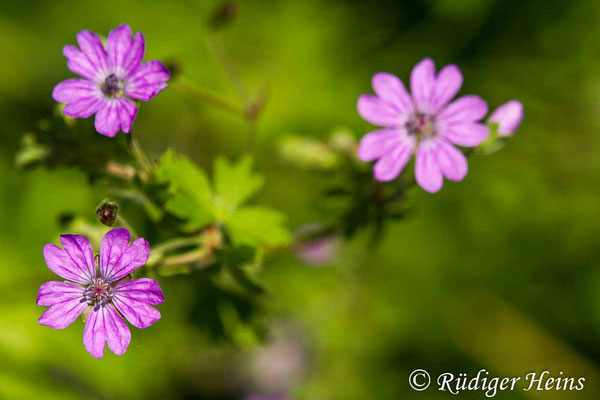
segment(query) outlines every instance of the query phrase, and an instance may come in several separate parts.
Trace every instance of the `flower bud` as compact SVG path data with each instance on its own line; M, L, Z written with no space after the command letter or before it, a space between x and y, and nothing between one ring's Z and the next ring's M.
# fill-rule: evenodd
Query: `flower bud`
M119 207L117 203L109 201L104 201L96 208L96 214L99 221L103 224L110 227L114 226L118 215L118 211Z
M489 119L489 124L498 124L497 129L497 134L502 137L511 135L516 131L522 120L524 112L522 103L517 100L511 100L498 107L492 114Z

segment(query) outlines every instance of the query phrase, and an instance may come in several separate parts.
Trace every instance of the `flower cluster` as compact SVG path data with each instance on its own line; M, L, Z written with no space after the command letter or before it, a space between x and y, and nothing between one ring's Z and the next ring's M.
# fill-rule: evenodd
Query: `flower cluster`
M454 181L462 181L466 175L468 168L465 155L454 146L477 147L488 137L489 127L481 122L488 112L488 105L480 96L466 95L451 102L462 86L463 78L460 69L455 65L447 65L436 73L434 61L428 58L418 63L412 71L410 78L410 94L399 78L389 73L381 72L373 76L372 85L376 95L362 95L358 101L358 111L365 120L385 128L367 134L361 140L358 151L358 157L364 161L377 161L374 166L374 177L380 181L390 181L397 178L415 152L415 179L422 188L429 192L438 192L442 187L444 178ZM520 122L523 112L521 104L517 101L512 101L495 111L490 121L500 124L499 135L507 135L513 132Z
M131 338L130 330L122 319L124 318L137 328L145 329L161 318L160 312L150 305L160 305L164 300L162 290L154 280L145 278L133 280L127 280L132 272L146 263L150 250L148 242L142 238L136 240L129 246L130 234L126 229L121 228L111 230L103 238L97 265L91 245L86 238L78 235L61 235L62 248L50 243L44 247L44 255L48 268L68 282L51 281L43 284L38 292L37 305L50 306L41 316L39 323L55 329L64 329L85 312L87 319L83 335L84 346L93 357L100 358L104 355L105 342L115 354L120 355L126 351Z

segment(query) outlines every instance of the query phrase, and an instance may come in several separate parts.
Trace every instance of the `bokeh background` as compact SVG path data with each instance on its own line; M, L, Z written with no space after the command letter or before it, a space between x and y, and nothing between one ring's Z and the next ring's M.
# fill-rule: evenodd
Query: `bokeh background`
M451 395L431 389L417 394L407 385L411 370L424 367L434 376L443 372L475 374L482 367L499 376L522 376L527 372L544 370L587 379L584 392L507 392L496 395L500 399L597 399L600 395L600 157L600 3L594 0L407 0L267 0L236 3L236 15L218 35L251 94L264 89L268 99L257 129L256 166L268 182L259 200L288 213L292 229L319 220L319 175L291 167L277 157L279 140L290 133L322 139L341 126L351 130L357 139L372 128L358 116L355 106L358 95L369 92L371 74L384 69L406 79L413 65L428 55L439 65L458 63L466 77L462 93L478 93L492 108L514 97L525 104L525 120L513 140L496 155L470 157L468 177L461 183L448 183L435 196L416 189L409 218L390 224L379 246L373 246L365 234L339 242L335 257L319 267L307 265L292 254L269 256L261 276L270 294L264 303L270 329L266 342L221 340L189 320L189 306L203 296L202 287L186 276L159 280L166 296L162 320L143 332L132 327L133 340L127 353L119 358L108 351L102 360L93 359L82 346L82 323L59 332L36 324L43 309L34 304L38 286L54 277L44 264L42 246L60 235L59 215L69 211L94 221L95 206L106 195L90 186L85 174L75 168L17 170L14 159L23 135L54 112L51 90L57 82L72 76L61 53L62 45L75 43L76 32L85 28L103 34L125 21L147 37L146 59L174 60L186 80L233 100L236 92L207 46L208 22L217 1L50 1L3 2L0 11L0 399L230 399L281 393L292 399L446 399ZM190 95L180 80L142 108L134 125L139 138L155 155L172 146L208 168L219 153L235 158L244 153L247 130L243 119ZM466 393L461 398L480 399L483 393Z

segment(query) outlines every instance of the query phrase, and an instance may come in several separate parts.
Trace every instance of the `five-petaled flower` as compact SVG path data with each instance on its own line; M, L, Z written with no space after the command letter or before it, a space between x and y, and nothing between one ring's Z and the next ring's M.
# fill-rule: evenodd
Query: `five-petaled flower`
M105 341L115 354L120 355L126 351L131 338L131 333L122 316L136 327L142 329L148 327L161 318L160 312L150 305L161 304L164 300L162 290L154 280L145 278L126 281L132 272L146 263L149 253L149 243L142 238L136 240L129 246L130 234L126 229L120 228L111 230L104 236L98 259L98 269L91 245L86 238L78 235L61 235L62 248L52 244L47 244L43 251L48 268L69 282L52 281L43 284L38 292L37 305L50 306L41 316L38 323L57 329L62 329L70 325L83 311L89 312L83 334L84 346L93 357L100 358L104 355Z
M77 41L80 48L68 45L63 48L63 53L67 59L67 65L70 70L85 79L68 79L55 86L52 95L57 102L68 103L64 108L64 114L76 118L87 118L95 114L95 127L98 132L109 137L114 137L120 129L129 134L138 109L136 105L131 99L146 101L151 99L166 87L169 73L162 63L155 60L141 63L144 56L145 42L143 34L139 32L132 37L131 28L125 24L111 31L106 40L106 51L100 38L95 34L86 30L77 33Z
M369 133L362 138L357 155L364 161L378 160L374 167L374 177L380 181L389 181L395 179L405 167L414 151L416 152L415 177L418 184L428 192L438 192L443 184L443 177L453 181L461 181L467 174L467 162L465 156L454 145L469 147L476 147L490 134L487 126L479 122L487 113L488 108L486 102L478 96L472 95L463 96L449 104L461 87L463 79L460 69L454 65L447 65L436 74L434 62L430 59L424 59L413 68L410 78L411 95L408 93L401 80L394 75L384 72L375 74L371 82L376 95L362 95L358 101L358 111L365 120L386 128Z

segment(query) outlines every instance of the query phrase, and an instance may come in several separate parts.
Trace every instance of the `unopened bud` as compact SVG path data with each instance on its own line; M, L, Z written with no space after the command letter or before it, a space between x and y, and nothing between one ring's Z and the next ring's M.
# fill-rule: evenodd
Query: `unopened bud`
M99 221L103 224L110 227L114 226L118 215L118 211L119 207L117 203L109 201L104 201L96 208L96 214Z

